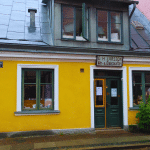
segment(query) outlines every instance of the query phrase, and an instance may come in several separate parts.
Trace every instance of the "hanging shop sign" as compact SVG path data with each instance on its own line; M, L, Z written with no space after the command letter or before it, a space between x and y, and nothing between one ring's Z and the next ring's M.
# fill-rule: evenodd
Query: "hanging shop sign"
M97 56L96 63L97 66L104 66L107 67L105 66L112 67L122 67L123 61L123 57L113 56Z

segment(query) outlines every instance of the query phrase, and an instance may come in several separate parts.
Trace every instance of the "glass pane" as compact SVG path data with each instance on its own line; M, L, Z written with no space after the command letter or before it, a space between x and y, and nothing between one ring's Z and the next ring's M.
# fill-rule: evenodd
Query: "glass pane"
M104 105L103 102L103 80L97 80L96 83L96 105Z
M29 108L35 109L36 107L36 85L32 84L33 85L24 85L24 109L31 109Z
M142 84L136 84L134 85L133 86L133 103L134 107L135 105L139 105L141 103L142 99Z
M24 83L36 83L36 71L24 71Z
M48 71L41 71L41 83L52 83L52 72Z
M121 19L120 14L120 13L112 12L111 15L111 23L119 24L117 23L119 23L120 25L121 21L120 17Z
M63 30L62 28L63 32L63 38L73 38L74 36L74 19L63 19Z
M133 71L133 84L136 83L141 83L141 73L134 73Z
M107 22L98 22L98 32L97 30L98 34L98 40L104 41L108 41L108 35L107 30L108 26Z
M100 11L100 10L96 13L98 13L98 22L108 22L108 18L107 20L108 17L108 15L107 11Z
M145 83L150 83L150 73L145 73Z
M120 18L120 13L112 12L111 15L111 41L118 42L122 41L121 40L121 18L120 20L121 16Z
M98 34L98 40L104 41L108 41L108 15L107 11L98 11L98 15L97 13L98 17L98 32L97 30Z
M150 84L146 84L145 87L145 94L146 100L149 98L150 94Z
M64 6L66 7L63 6L63 18L69 18L73 19L74 17L74 8L72 7L68 7Z
M63 38L73 38L74 36L74 8L72 7L63 7L63 23L62 28L63 32L62 30L63 34L62 32L63 35Z
M52 85L47 85L49 84L45 85L41 85L40 94L40 108L51 108L52 106Z
M82 9L80 8L76 8L76 36L82 36Z
M118 92L117 85L117 80L112 80L111 83L111 105L118 105L118 95L117 90Z
M119 24L111 23L111 41L120 42L121 40L121 24Z

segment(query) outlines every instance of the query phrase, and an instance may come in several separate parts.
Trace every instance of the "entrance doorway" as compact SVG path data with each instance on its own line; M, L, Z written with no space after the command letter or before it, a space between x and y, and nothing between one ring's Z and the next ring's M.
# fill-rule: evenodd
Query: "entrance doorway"
M100 73L99 77L97 76L96 75L96 71L95 74L94 84L95 102L95 128L107 128L118 127L122 127L123 118L122 109L122 99L121 72L114 72L114 75L112 71L111 72L107 71L100 71Z

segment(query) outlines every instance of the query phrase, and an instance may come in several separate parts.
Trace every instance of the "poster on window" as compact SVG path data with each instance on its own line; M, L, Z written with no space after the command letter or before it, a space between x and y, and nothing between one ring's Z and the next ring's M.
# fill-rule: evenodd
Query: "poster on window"
M102 87L96 87L96 95L98 96L102 95Z
M117 97L117 88L111 88L111 97Z

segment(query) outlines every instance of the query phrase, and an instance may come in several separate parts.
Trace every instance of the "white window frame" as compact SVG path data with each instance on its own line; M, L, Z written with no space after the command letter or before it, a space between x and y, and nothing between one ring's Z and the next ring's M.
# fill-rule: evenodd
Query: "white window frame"
M16 110L17 112L21 112L22 111L21 108L21 91L22 93L21 88L22 72L23 67L24 68L37 69L53 69L54 71L54 110L59 110L58 94L58 65L50 65L34 64L18 64L17 67L17 103Z
M130 107L133 107L133 94L132 81L133 83L132 79L132 75L133 71L142 71L140 72L145 71L150 71L150 67L129 67L129 93L130 103Z

